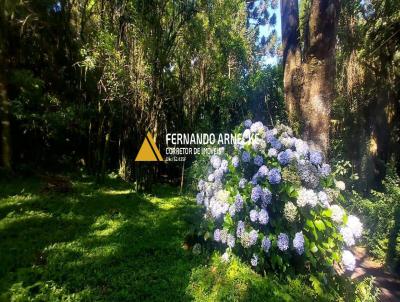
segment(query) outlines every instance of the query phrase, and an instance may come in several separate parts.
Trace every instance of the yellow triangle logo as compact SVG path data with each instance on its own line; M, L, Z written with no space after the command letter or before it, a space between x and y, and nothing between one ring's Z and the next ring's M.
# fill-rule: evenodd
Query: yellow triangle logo
M150 132L148 132L138 153L136 157L135 161L163 161L163 159L154 141Z

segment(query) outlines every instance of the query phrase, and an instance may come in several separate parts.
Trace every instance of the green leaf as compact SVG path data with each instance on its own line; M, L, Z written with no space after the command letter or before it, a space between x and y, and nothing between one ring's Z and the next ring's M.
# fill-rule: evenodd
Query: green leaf
M310 246L310 248L311 252L316 253L318 251L318 247L316 246L314 242L312 242Z
M314 223L318 230L322 232L323 231L326 229L325 225L323 221L318 219L318 221L317 219Z
M329 209L322 211L322 216L329 218L332 216L332 211Z
M319 295L321 295L323 293L323 289L321 283L318 279L318 278L312 275L311 274L310 279L311 283L314 289L317 293Z

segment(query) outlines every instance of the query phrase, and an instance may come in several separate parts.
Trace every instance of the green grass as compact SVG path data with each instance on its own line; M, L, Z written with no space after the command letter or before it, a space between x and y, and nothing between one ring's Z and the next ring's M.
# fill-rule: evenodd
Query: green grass
M42 193L43 184L39 180L31 178L0 182L0 301L205 301L354 301L374 301L364 298L357 300L354 294L357 288L350 284L340 300L335 291L317 294L305 276L281 281L272 273L263 278L237 259L228 264L222 263L216 253L211 259L207 250L197 256L183 248L184 238L199 222L200 217L193 199L179 195L175 189L167 186L157 186L152 195L136 194L130 185L110 178L104 185L97 185L88 179L74 180L72 193ZM370 286L366 283L356 287L369 297Z
M88 181L74 181L74 192L69 194L40 194L41 185L38 180L21 180L0 184L0 291L2 300L26 301L32 298L41 301L64 299L96 301L103 300L111 301L176 300L185 299L185 290L189 280L191 269L201 262L202 258L182 249L183 239L195 214L194 201L181 197L171 187L159 187L153 196L135 194L129 185L110 180L106 185L98 186Z

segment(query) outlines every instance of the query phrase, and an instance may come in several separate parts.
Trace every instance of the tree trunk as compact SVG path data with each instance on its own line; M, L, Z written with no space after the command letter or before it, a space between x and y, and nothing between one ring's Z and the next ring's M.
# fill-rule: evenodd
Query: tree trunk
M0 127L1 143L1 165L7 170L11 170L11 151L10 130L9 109L10 105L8 100L5 80L6 78L6 74L7 45L7 30L8 24L6 19L5 2L0 0L0 119L1 123Z
M308 32L306 35L303 69L304 75L304 81L303 92L300 104L302 118L304 139L313 142L314 148L322 150L326 155L329 147L329 132L331 105L334 98L335 58L335 50L337 26L339 9L339 1L319 0L313 0L311 4L311 10L308 22Z
M284 74L284 96L290 124L293 128L298 128L300 117L300 103L302 83L301 55L301 51L299 39L299 17L298 0L280 0L281 12L283 58Z
M2 80L2 76L0 75L0 102L1 131L1 162L2 166L7 170L11 170L11 153L10 132L9 109L9 101L7 97L5 84Z
M101 179L103 180L105 177L108 159L109 150L110 142L112 127L112 120L110 116L110 120L108 122L108 127L107 132L105 136L104 142L104 146L102 158L101 169Z

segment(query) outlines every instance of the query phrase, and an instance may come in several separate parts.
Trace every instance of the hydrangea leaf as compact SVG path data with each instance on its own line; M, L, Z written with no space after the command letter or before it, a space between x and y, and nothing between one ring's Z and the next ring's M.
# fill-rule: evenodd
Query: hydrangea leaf
M325 225L323 221L318 219L318 221L317 219L314 223L317 229L322 232L323 231L326 229Z

